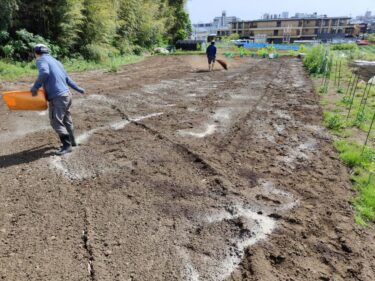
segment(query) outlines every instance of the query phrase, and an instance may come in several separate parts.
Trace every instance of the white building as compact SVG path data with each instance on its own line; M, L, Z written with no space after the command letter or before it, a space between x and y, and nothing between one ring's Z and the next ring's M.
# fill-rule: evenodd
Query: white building
M227 27L233 22L235 22L239 20L237 17L231 16L227 16L226 11L223 11L222 14L223 15L219 17L215 17L213 23L214 26L220 29L220 28Z
M230 35L230 30L232 21L233 22L235 22L240 20L239 18L231 16L227 16L226 12L224 10L222 14L220 17L215 17L212 23L203 23L193 24L193 30L192 34L191 39L198 40L202 40L207 41L207 37L211 35Z
M193 37L190 39L198 40L202 40L207 41L207 38L209 35L216 34L217 30L218 29L214 27L213 23L200 23L196 24L193 24L193 28L191 37Z

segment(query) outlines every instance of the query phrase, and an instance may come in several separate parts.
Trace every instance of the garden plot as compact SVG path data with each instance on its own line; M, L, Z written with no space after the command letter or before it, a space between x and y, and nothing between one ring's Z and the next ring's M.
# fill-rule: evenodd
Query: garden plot
M58 145L57 138L48 127L47 115L10 113L4 106L0 107L1 138L0 143L0 277L5 280L77 280L98 281L131 280L135 281L164 280L214 281L247 280L372 280L375 273L373 268L374 238L371 229L360 229L355 225L350 201L353 195L347 170L337 157L329 135L322 127L322 113L311 83L299 60L290 58L267 60L246 58L229 62L229 71L203 72L207 67L205 58L197 56L165 56L150 58L138 64L125 67L116 73L86 72L72 76L87 89L88 96L75 95L72 109L79 145L71 154L61 157L52 156Z

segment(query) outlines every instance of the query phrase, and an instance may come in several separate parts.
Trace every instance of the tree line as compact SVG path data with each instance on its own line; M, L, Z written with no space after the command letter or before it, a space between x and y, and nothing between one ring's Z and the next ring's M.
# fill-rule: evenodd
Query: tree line
M185 39L191 31L191 25L189 17L184 8L186 0L0 0L0 56L20 60L25 60L29 59L31 46L39 41L49 45L53 53L59 56L69 56L73 54L80 54L89 59L100 59L107 56L142 52L142 48L149 48L162 44L173 43L180 39Z

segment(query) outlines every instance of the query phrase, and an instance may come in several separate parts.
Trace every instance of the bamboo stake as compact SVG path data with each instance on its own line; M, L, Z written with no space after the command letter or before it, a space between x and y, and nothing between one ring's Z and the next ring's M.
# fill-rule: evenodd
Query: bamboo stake
M347 94L348 94L352 84L353 83L355 78L355 74L352 74L352 76L350 78L348 86L346 91L345 96L347 96ZM352 80L353 78L353 82Z
M338 67L338 63L336 60L335 73L335 79L334 86L336 86L337 82L337 75Z
M368 104L367 103L368 98L370 94L373 84L371 83L370 82L370 86L365 99L364 101L364 105Z
M347 118L347 121L349 117L351 112L352 107L354 102L355 96L357 90L359 79L359 75L357 81L357 82L353 92L352 95L350 106Z
M364 108L362 109L363 106L362 105L364 101L365 97L366 96L369 83L367 83L363 93L363 95L361 99L359 109L357 113L356 120L359 120L360 113L361 115L364 111Z
M366 139L366 140L363 147L362 153L362 155L364 151L368 142L369 137L372 129L373 124L375 120L375 113L374 113L371 123Z
M341 72L342 62L340 59L339 70L338 84L338 88L340 88L340 83L341 85L340 81L341 83Z
M360 104L361 106L363 102L366 95L369 84L370 83L367 83L365 88L364 91Z
M352 87L350 91L350 97L352 94L355 87L356 89L356 85L357 85L359 80L359 76L356 76L354 82L353 80L354 84L353 82Z
M364 111L367 104L368 98L370 94L371 88L372 90L372 85L374 84L370 83L370 86L365 99L364 102L363 107L363 111Z

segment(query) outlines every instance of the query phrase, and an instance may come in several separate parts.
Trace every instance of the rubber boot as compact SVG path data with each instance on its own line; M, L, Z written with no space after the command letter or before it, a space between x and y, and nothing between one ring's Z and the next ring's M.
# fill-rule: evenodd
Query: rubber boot
M66 154L72 152L72 148L71 144L70 137L69 135L61 135L59 136L62 144L62 146L59 151L56 152L56 155L61 156Z
M69 135L71 144L72 147L76 147L77 145L75 138L74 131L74 130L69 131L68 129L68 131Z

